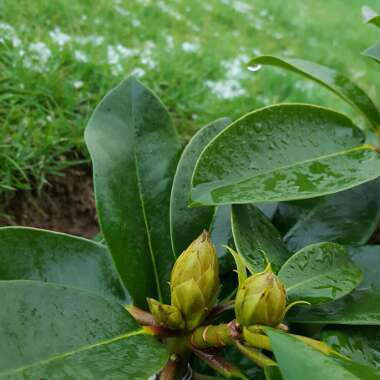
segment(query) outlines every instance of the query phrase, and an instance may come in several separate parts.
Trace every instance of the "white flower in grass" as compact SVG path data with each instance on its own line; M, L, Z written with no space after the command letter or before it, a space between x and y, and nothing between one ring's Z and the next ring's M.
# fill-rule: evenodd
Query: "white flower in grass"
M173 49L174 47L174 39L172 35L165 35L165 41L166 45L169 49Z
M74 58L79 62L85 63L89 62L89 60L88 55L84 52L79 50L75 50L74 53Z
M21 42L20 38L18 38L15 34L11 39L13 47L16 48L21 46Z
M153 56L155 45L152 41L147 41L145 44L140 56L141 63L146 66L150 69L153 69L157 67L157 63L154 61Z
M73 82L73 86L75 89L79 89L83 87L84 83L84 82L80 80L77 80Z
M73 37L73 40L77 43L83 46L83 45L90 44L94 46L100 46L104 41L104 37L99 35L89 35L87 36L79 36Z
M231 60L226 60L222 62L222 66L225 71L225 75L224 79L214 81L210 80L205 82L206 86L210 89L213 94L222 99L230 99L246 95L247 93L241 82L241 81L245 79L248 73L247 67L245 67L249 60L249 56L243 54Z
M48 71L48 67L47 63L52 54L50 49L48 47L44 42L36 42L30 44L28 48L28 53L27 55L23 49L21 49L20 56L24 56L23 65L28 69L38 72L44 72Z
M133 69L130 74L135 76L139 78L144 76L146 72L143 68L138 67L134 69Z
M71 40L71 36L63 32L62 32L60 28L56 27L56 28L48 33L53 42L54 42L61 48L67 43Z
M206 86L210 89L213 94L222 99L230 99L246 95L246 91L238 80L234 79L224 79L226 80L213 81L209 80L205 82Z
M181 46L183 51L189 53L193 53L197 52L200 48L200 44L196 42L183 42Z

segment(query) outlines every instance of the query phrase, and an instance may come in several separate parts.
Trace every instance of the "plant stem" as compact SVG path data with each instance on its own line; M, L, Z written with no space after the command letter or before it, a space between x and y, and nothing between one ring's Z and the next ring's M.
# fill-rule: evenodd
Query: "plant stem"
M198 349L206 349L212 347L222 347L233 344L234 340L239 338L240 334L237 329L235 322L231 322L227 324L211 325L198 327L190 336L189 339L192 346Z
M264 368L270 366L277 366L277 363L265 355L258 351L252 347L247 346L235 340L235 344L239 351L257 365L262 368Z
M266 350L271 351L271 346L269 338L265 335L258 333L249 331L247 328L243 328L243 333L242 335L244 340L250 345L254 347Z

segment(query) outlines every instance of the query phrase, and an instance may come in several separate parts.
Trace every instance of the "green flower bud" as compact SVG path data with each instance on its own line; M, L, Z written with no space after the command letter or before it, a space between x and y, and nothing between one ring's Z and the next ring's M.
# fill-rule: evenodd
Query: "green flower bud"
M185 320L187 329L192 330L201 324L215 303L219 288L219 266L215 248L211 242L208 234L205 230L178 258L176 261L171 274L171 302L181 313Z
M185 322L179 310L175 307L171 305L162 304L156 300L151 298L146 298L152 315L156 323L161 326L176 330L185 328Z
M257 324L271 326L275 327L281 323L284 317L286 309L286 291L284 286L268 265L266 270L248 277L242 284L237 293L235 304L235 313L238 323L246 327Z

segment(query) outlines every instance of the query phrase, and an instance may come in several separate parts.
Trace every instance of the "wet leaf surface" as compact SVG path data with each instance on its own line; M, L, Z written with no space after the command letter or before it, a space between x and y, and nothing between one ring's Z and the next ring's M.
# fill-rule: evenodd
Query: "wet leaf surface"
M231 223L231 205L225 205L217 207L212 224L210 230L212 243L215 245L217 253L219 260L220 268L220 272L224 273L232 271L234 267L234 263L232 258L230 254L226 250L225 246L234 247L234 243L233 239Z
M306 375L308 380L324 380L333 378L335 380L376 380L380 379L380 372L375 368L334 356L324 354L312 348L298 339L294 337L275 329L267 328L266 330L271 342L272 348L276 359L278 363L284 380L304 380Z
M334 243L325 242L311 245L304 248L293 255L282 267L278 275L285 285L287 292L290 301L304 300L314 304L329 302L342 297L353 290L360 282L362 278L362 274L359 268L351 259L345 247Z
M376 326L332 326L323 330L322 335L322 340L339 352L355 361L380 369L380 327Z
M246 115L223 130L203 151L198 160L192 180L192 206L237 203L249 203L282 201L309 198L335 193L350 188L378 177L380 172L380 156L371 145L363 145L364 137L361 131L345 116L330 110L314 106L307 105L288 104L268 107Z
M197 132L185 148L179 161L174 178L170 202L170 213L171 235L173 250L178 257L202 231L204 229L208 229L213 219L215 211L215 207L207 207L192 209L188 207L190 196L191 179L195 164L201 152L208 143L214 137L230 123L230 119L225 118L216 120L216 121L204 127Z
M326 87L339 96L355 108L359 110L368 120L375 130L380 124L380 115L378 110L375 105L366 93L358 86L347 77L328 67L312 62L306 60L291 58L286 58L274 56L261 56L252 60L250 64L270 65L282 68L302 75Z
M0 280L33 280L57 283L97 293L106 297L110 297L125 303L130 302L129 297L120 281L111 257L104 246L89 240L65 234L31 228L17 227L5 227L0 229Z
M346 325L380 325L380 277L377 270L380 266L380 246L362 246L364 247L350 248L350 254L352 259L361 269L364 275L363 280L356 289L349 294L336 301L323 305L318 305L311 307L303 307L289 313L288 318L291 322L306 323L339 324Z
M379 224L380 218L380 180L374 180L342 192L324 197L312 203L308 208L300 206L297 222L287 232L284 238L287 247L292 251L296 251L310 244L325 241L331 241L347 245L362 245L367 243ZM289 223L291 223L291 215L289 215Z
M89 122L85 132L85 139L93 162L95 190L98 214L103 234L121 277L125 285L136 304L142 306L146 305L146 297L157 297L168 302L169 294L169 287L167 283L175 257L171 249L169 218L169 204L173 176L180 149L178 140L168 113L159 100L135 79L131 77L123 82L106 96L96 109Z
M144 335L140 327L120 304L90 293L60 285L29 281L1 281L0 286L0 296L2 303L0 310L0 377L6 379L88 379L101 378L146 380L162 368L168 357L166 349L152 337Z
M290 254L283 242L279 233L264 214L259 209L253 205L232 205L232 226L235 245L238 251L252 266L258 272L264 270L267 264L265 254L273 266L273 270L277 272L284 263Z

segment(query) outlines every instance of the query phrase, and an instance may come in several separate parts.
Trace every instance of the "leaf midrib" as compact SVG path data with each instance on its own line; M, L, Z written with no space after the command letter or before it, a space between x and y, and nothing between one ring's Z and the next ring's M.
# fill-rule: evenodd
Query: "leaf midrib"
M150 233L148 220L146 212L145 205L142 192L141 179L139 171L136 149L136 142L135 119L134 105L135 103L135 92L134 83L133 81L131 92L131 111L133 126L133 134L135 142L133 151L136 174L138 193L139 199L141 204L142 212L148 243L149 252L151 257L152 265L155 278L156 285L158 298L161 303L163 300L159 278L156 260L154 252Z
M22 371L41 365L45 365L56 360L62 360L73 355L93 349L103 345L107 345L125 339L138 335L145 334L145 332L142 328L125 334L119 335L115 337L107 339L94 343L82 346L76 349L58 354L52 356L45 359L40 360L37 362L22 366L14 369L8 370L2 373L0 371L0 377L15 374Z

